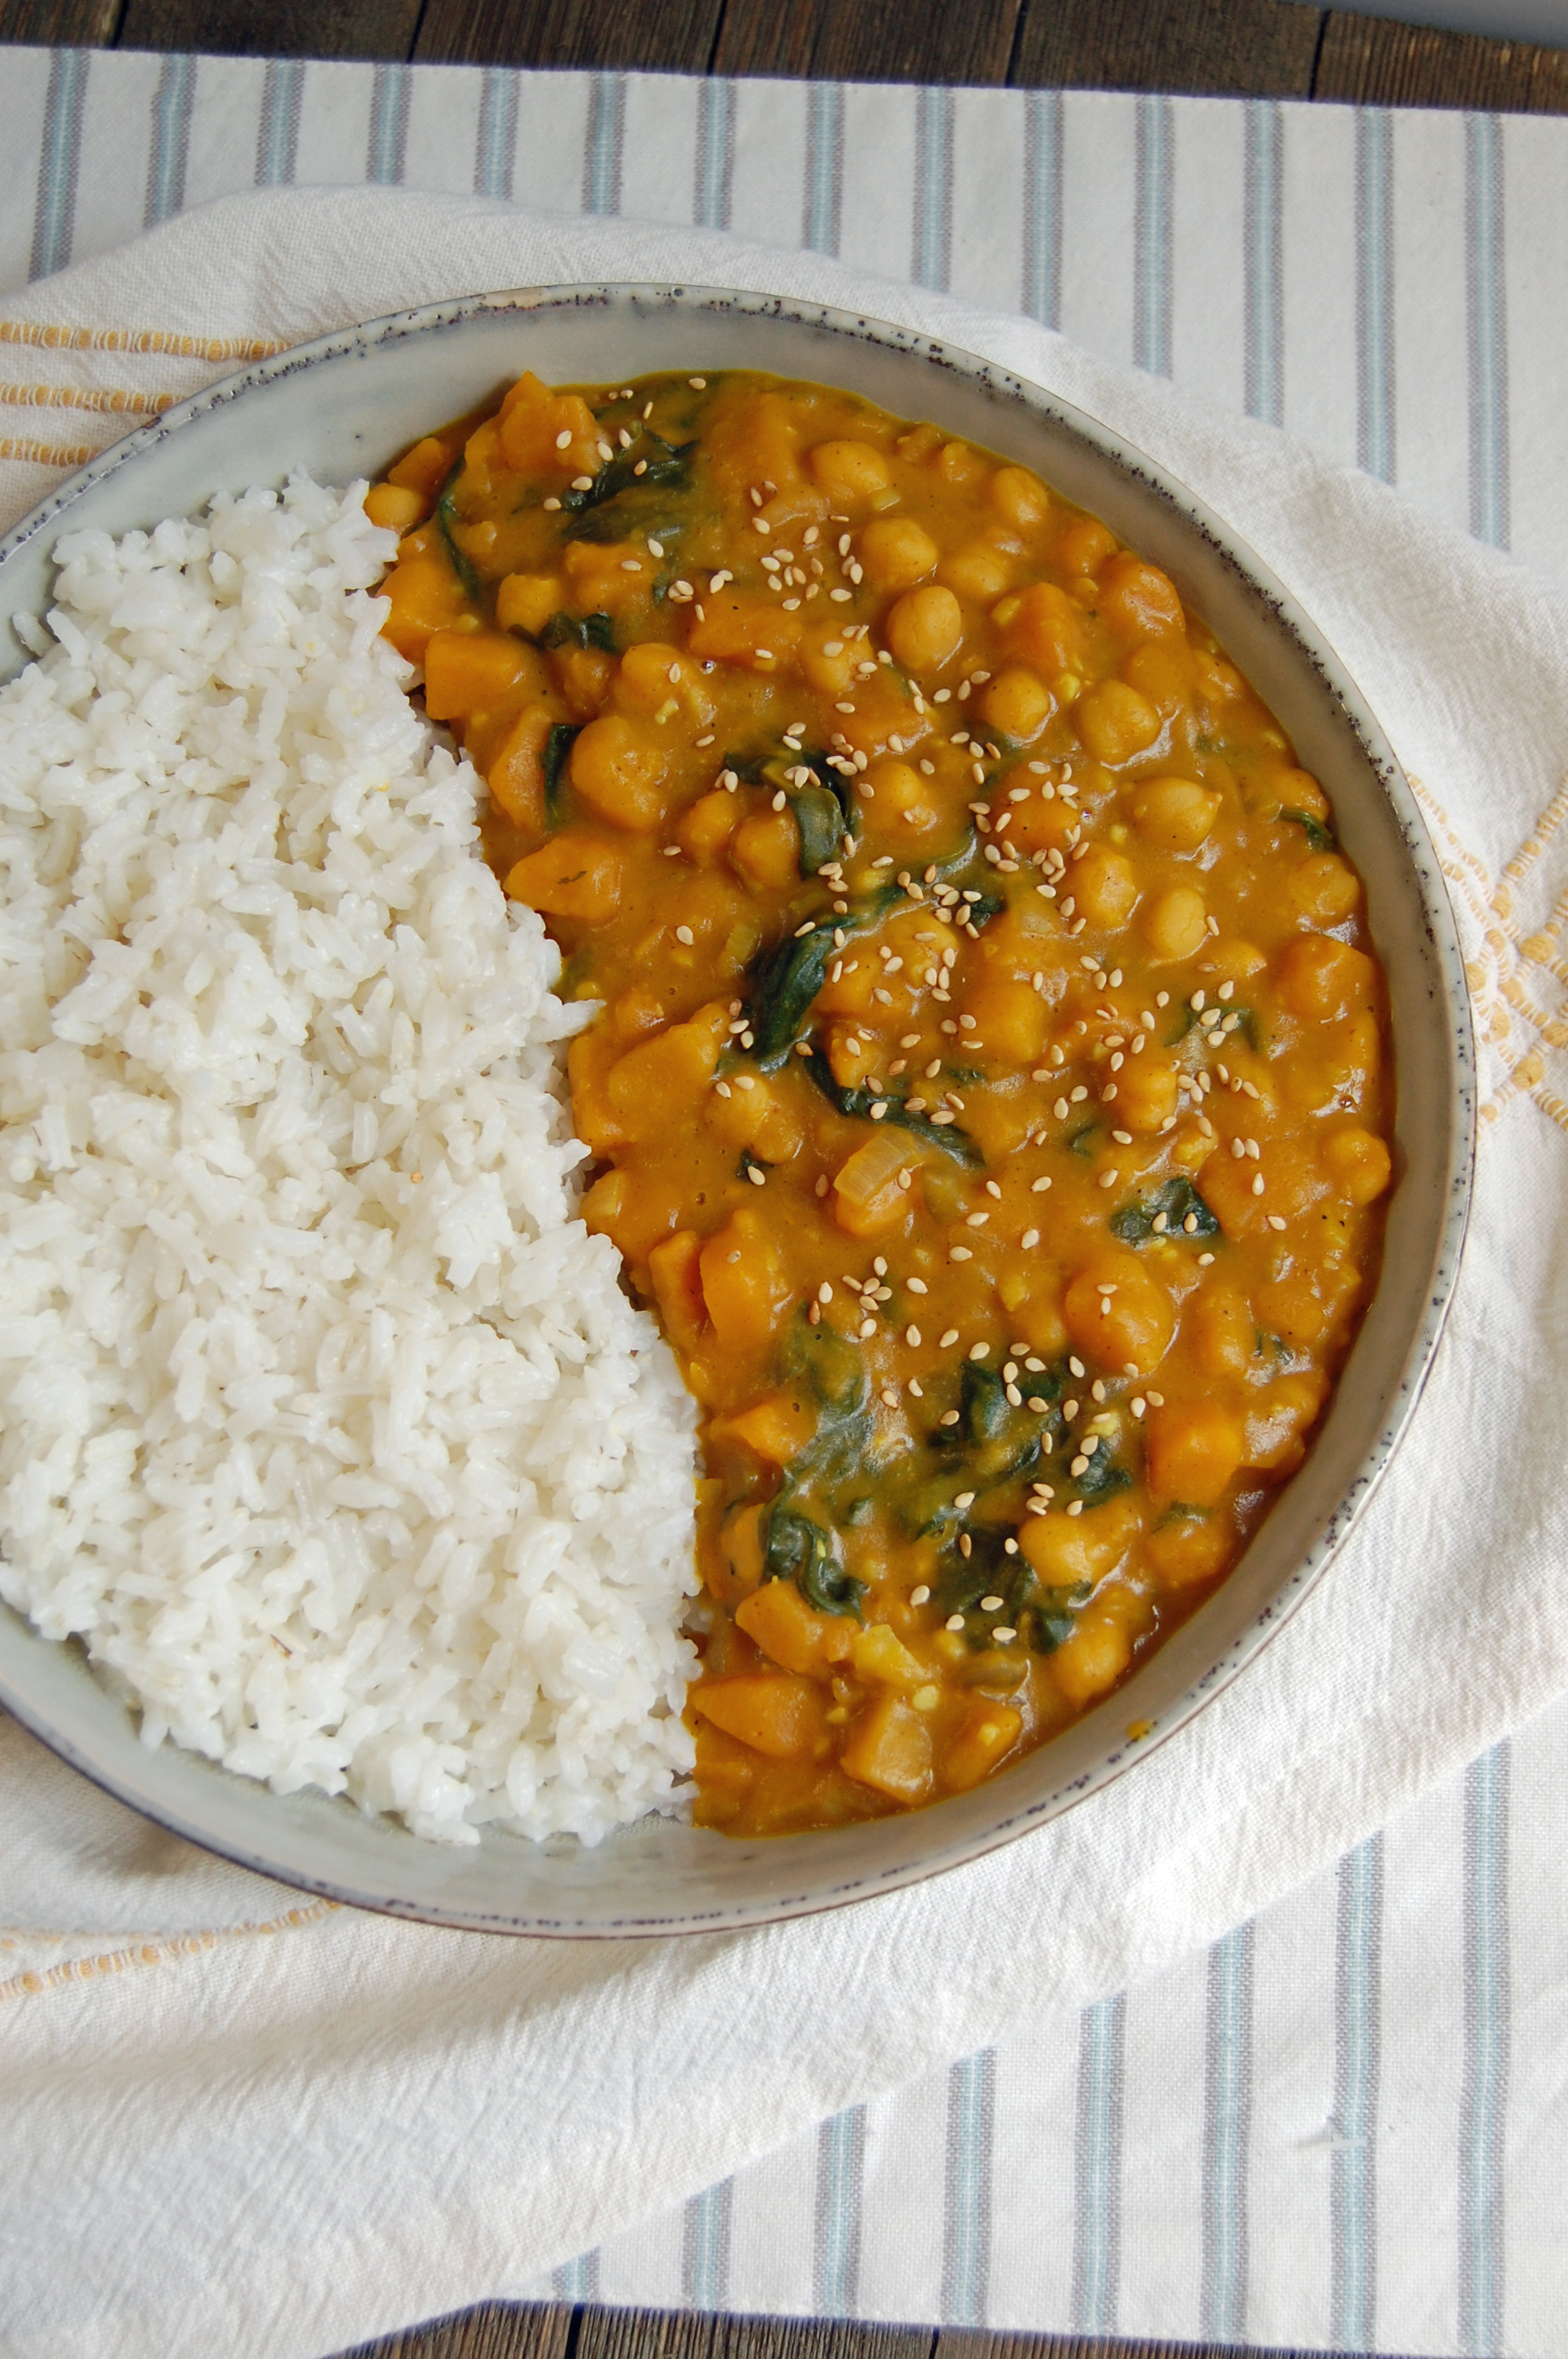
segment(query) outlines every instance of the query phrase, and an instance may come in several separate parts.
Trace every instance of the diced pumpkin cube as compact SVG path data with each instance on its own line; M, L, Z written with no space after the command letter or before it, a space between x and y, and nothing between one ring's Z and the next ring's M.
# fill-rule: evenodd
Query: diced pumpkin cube
M968 1718L947 1746L942 1764L943 1782L952 1792L971 1790L993 1769L1015 1744L1022 1728L1022 1716L1014 1707L981 1697L971 1704Z
M1151 1490L1159 1497L1207 1507L1218 1501L1247 1455L1247 1438L1239 1419L1216 1401L1201 1398L1183 1403L1174 1403L1152 1411L1146 1424L1146 1462Z
M1095 1582L1110 1571L1126 1552L1137 1532L1138 1513L1125 1495L1071 1518L1064 1513L1024 1516L1017 1534L1022 1553L1045 1586L1073 1586L1082 1582Z
M1051 1013L1043 995L1028 983L991 974L981 979L968 995L965 1005L975 1020L976 1034L989 1063L1033 1064L1043 1056L1047 1043Z
M854 1631L849 1648L855 1673L862 1680L892 1688L911 1689L923 1684L928 1675L924 1666L885 1624Z
M615 842L569 828L514 864L504 880L507 895L547 915L590 924L602 923L619 908L622 886L622 853Z
M694 1350L706 1322L706 1307L702 1296L700 1274L701 1238L693 1231L682 1231L655 1245L649 1256L650 1275L666 1332L678 1349L688 1353Z
M462 586L441 551L418 549L398 561L383 581L378 594L390 600L390 610L382 632L409 661L423 662L431 636L450 626L466 610Z
M702 661L717 660L767 673L783 669L792 661L802 628L797 616L782 612L779 603L752 593L728 590L705 597L702 621L694 620L687 643L690 653Z
M535 637L553 615L561 610L566 601L565 586L559 576L515 574L503 578L497 591L496 619L504 630L521 630Z
M1173 1514L1146 1536L1145 1551L1150 1565L1163 1589L1178 1591L1213 1578L1223 1568L1233 1543L1233 1532L1227 1518Z
M748 1354L763 1349L773 1332L792 1290L777 1245L758 1215L745 1209L736 1212L723 1228L708 1238L701 1252L701 1270L704 1297L721 1350Z
M500 413L499 436L505 465L521 473L558 472L566 475L597 472L599 429L590 409L579 395L551 393L532 372L526 372L509 390Z
M738 1625L773 1662L793 1672L805 1675L846 1658L854 1635L852 1625L840 1616L823 1615L810 1606L792 1581L775 1579L762 1582L735 1611Z
M415 490L426 503L432 499L450 469L455 452L436 437L426 437L413 446L387 473L386 480L391 485Z
M500 701L529 668L529 653L509 633L457 629L437 631L429 639L425 655L427 711L434 720L460 720Z
M929 1723L897 1695L890 1693L875 1700L858 1720L841 1756L841 1767L850 1777L909 1807L925 1801L933 1788L933 1744Z
M823 1730L825 1707L824 1691L815 1683L796 1675L761 1673L700 1682L689 1691L693 1711L729 1734L770 1758L789 1759L810 1754Z
M767 1462L782 1467L789 1463L809 1442L817 1427L816 1412L802 1391L786 1389L769 1394L741 1412L719 1421L714 1428L714 1439L737 1439Z

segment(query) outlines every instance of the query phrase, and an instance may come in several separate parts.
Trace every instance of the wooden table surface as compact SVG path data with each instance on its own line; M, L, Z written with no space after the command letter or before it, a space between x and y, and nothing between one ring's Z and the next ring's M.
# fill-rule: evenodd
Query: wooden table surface
M1283 0L0 0L0 41L237 53L1045 87L1100 88L1526 112L1568 112L1568 52L1444 32ZM487 2305L360 2348L351 2359L1249 2359L1238 2345L1211 2346L599 2309L587 2305Z

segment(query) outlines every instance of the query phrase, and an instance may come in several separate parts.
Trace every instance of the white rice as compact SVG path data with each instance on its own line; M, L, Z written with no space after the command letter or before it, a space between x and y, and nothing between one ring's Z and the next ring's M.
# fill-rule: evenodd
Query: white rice
M477 849L478 780L417 717L368 591L393 547L348 495L298 481L116 542L94 531L61 540L53 646L0 697L0 1593L53 1639L77 1635L157 1745L167 1737L285 1792L312 1785L401 1817L417 1835L471 1844L485 1821L589 1841L670 1799L692 1751L678 1714L696 1662L679 1627L692 1574L694 1410L653 1321L622 1296L614 1249L577 1220L560 1046L584 1015L551 996L559 960L534 913L506 901Z

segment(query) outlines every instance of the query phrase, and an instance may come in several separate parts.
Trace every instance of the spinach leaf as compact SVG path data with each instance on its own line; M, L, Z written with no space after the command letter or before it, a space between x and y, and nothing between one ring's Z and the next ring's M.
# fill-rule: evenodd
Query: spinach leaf
M764 1564L765 1577L794 1580L806 1602L820 1613L860 1617L860 1603L867 1585L848 1573L838 1559L834 1537L807 1516L776 1503L769 1519Z
M946 1479L949 1484L958 1480L960 1470L976 1491L991 1488L1011 1480L1039 1462L1044 1432L1060 1421L1009 1404L1000 1374L967 1360L960 1374L958 1426L938 1429L931 1438L934 1451L957 1453L960 1462Z
M802 1314L792 1331L789 1356L791 1366L804 1377L820 1404L841 1417L857 1415L863 1411L870 1397L870 1377L861 1353L827 1322L814 1328Z
M1087 1506L1100 1505L1131 1486L1131 1473L1103 1443L1091 1454L1082 1475L1067 1477L1067 1487Z
M789 805L795 819L800 839L798 871L803 879L809 879L838 857L846 828L845 814L837 796L822 784L814 782L811 786L788 788Z
M588 488L561 495L561 538L605 543L626 538L638 527L638 511L648 508L647 494L677 494L688 491L695 442L678 446L669 444L650 431L643 438L649 451L642 474L635 473L643 447L638 443L602 464ZM680 527L678 522L666 521L660 531L672 537Z
M614 622L608 614L598 612L579 620L560 611L550 618L537 636L537 644L548 650L570 644L585 649L591 647L611 653L615 651Z
M757 959L752 967L746 1013L755 1040L754 1060L764 1072L775 1071L784 1062L803 1029L808 1011L825 983L835 952L832 924L823 922L806 935L786 937Z
M558 722L550 727L544 748L542 765L544 774L546 822L552 828L559 824L566 769L571 748L579 732L579 726Z
M1007 906L1004 899L991 893L981 892L976 899L964 903L968 921L979 931L993 918L1002 912Z
M443 484L435 510L437 524L448 558L466 595L477 603L481 593L477 571L454 538L454 527L458 520L455 506L455 487L466 462L460 454Z
M1124 1205L1110 1218L1110 1232L1122 1243L1137 1246L1157 1234L1175 1238L1184 1235L1209 1240L1221 1234L1220 1223L1190 1179L1181 1174L1167 1180L1147 1199ZM1162 1213L1164 1220L1162 1228L1156 1232L1155 1222Z
M891 1095L880 1097L867 1088L839 1085L833 1075L830 1065L820 1049L814 1046L810 1056L805 1061L808 1076L839 1113L850 1118L871 1120L872 1104L886 1104L885 1122L906 1132L967 1167L978 1167L984 1158L968 1136L955 1125L935 1125L922 1114L910 1112L902 1100Z
M1333 852L1337 849L1336 840L1332 832L1313 815L1300 810L1283 810L1280 815L1282 820L1299 825L1304 832L1310 850L1314 853Z

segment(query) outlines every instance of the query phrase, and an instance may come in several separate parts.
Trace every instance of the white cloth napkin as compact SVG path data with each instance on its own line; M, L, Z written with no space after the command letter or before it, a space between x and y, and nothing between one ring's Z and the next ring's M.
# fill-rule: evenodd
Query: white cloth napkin
M805 1922L730 1937L630 1945L537 1944L439 1932L319 1908L188 1850L95 1793L13 1725L0 1727L0 2347L14 2359L302 2359L512 2287L705 2185L835 2110L968 2051L1024 2016L1086 2004L1214 1937L1315 1869L1568 1685L1568 1625L1556 1595L1567 1541L1568 1265L1556 1229L1568 1190L1568 1093L1558 919L1567 875L1568 601L1480 546L1417 518L1393 494L1260 428L1090 358L1028 321L698 231L532 215L478 201L360 189L230 199L12 299L0 372L38 374L39 342L60 384L188 387L222 371L200 353L225 340L298 340L331 326L458 291L546 280L663 278L779 289L905 321L987 355L1099 414L1212 501L1295 592L1341 652L1422 788L1456 900L1484 1046L1485 1114L1472 1239L1446 1339L1412 1433L1333 1571L1244 1678L1130 1778L993 1858L935 1883ZM0 463L0 522L13 522L51 478Z

